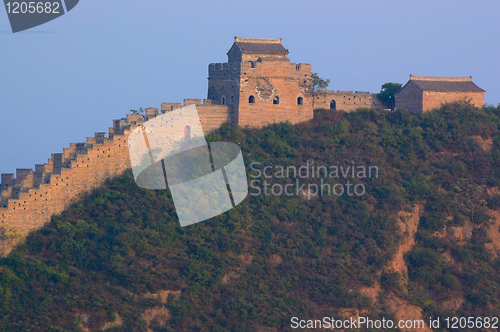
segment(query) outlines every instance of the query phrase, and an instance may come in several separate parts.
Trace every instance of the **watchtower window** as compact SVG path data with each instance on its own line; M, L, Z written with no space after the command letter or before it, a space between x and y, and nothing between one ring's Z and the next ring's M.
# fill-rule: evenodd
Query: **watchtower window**
M331 109L335 110L336 108L336 104L335 100L331 100L330 105L330 109Z
M221 99L221 101L222 105L226 105L226 99L224 95Z
M275 98L274 96L273 103L274 104L279 104L279 98L277 95Z
M297 105L303 105L303 98L302 97L298 97L297 100Z
M190 139L191 137L191 129L189 125L186 125L184 129L184 138L186 139Z
M249 103L251 103L251 104L255 103L255 98L252 94L250 97L249 95Z
M231 94L230 99L231 104L233 104L234 100L233 94L232 96Z

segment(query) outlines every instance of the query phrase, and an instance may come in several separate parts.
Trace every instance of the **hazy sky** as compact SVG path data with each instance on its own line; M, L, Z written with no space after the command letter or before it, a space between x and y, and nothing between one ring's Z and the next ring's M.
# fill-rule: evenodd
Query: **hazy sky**
M312 63L313 71L331 80L330 89L378 92L384 82L406 83L410 74L436 76L472 76L476 84L486 90L486 103L495 105L500 102L500 1L380 1L256 1L220 1L82 0L71 12L53 21L25 32L12 34L5 9L0 9L0 173L14 172L16 168L33 168L35 164L47 162L51 153L60 152L72 142L81 142L98 131L108 131L113 119L123 117L132 109L143 107L160 107L160 102L178 102L185 98L207 98L207 65L212 62L224 62L234 36L269 38L281 37L292 62Z

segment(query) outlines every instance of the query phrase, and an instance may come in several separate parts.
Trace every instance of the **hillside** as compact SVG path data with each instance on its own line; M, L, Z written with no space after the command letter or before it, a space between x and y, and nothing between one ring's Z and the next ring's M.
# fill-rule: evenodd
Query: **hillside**
M351 113L317 110L313 121L297 125L275 124L261 129L221 128L207 139L240 143L250 181L256 173L249 165L271 166L296 167L311 163L328 166L377 166L379 176L332 179L323 179L346 187L347 180L365 186L364 195L313 195L310 191L296 195L250 195L236 208L218 217L184 228L179 226L169 191L142 190L135 185L131 171L111 180L76 203L30 237L0 263L0 331L133 331L288 331L292 316L304 319L363 315L378 319L425 319L432 317L499 317L500 275L500 106L478 109L466 103L453 103L419 117L404 111L388 112L361 110ZM277 176L275 172L270 182L284 186L297 180ZM300 179L306 184L320 182L316 179Z

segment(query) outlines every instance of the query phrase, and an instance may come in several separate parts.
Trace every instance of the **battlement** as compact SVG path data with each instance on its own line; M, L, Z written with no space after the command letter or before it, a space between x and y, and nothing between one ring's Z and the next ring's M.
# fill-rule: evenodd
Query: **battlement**
M291 65L295 65L295 70L298 71L305 71L310 72L311 70L311 64L305 63L299 63L297 64L293 64Z
M143 122L158 116L158 108L145 108L145 114L127 114L126 118L113 120L113 126L109 128L109 136L103 132L98 132L92 137L88 137L84 143L71 143L68 148L64 148L62 153L53 153L46 163L35 165L35 169L16 169L16 175L9 173L0 175L0 228L15 229L20 235L27 235L30 231L38 229L48 222L53 214L61 213L70 204L82 194L100 186L107 179L121 174L130 167L127 139L130 132ZM218 128L224 123L230 122L231 112L227 105L218 105L212 101L205 99L202 105L201 99L184 99L184 106L195 104L198 110L199 119L206 134ZM161 108L162 114L181 107L181 103L162 103ZM5 248L3 255L7 254L15 246L16 242L4 240Z
M265 58L260 58L256 61L233 62L227 63L210 63L208 69L209 79L219 78L228 79L236 79L240 76L251 75L259 75L262 70L272 70L275 76L281 75L295 75L298 73L308 74L310 77L311 69L311 65L307 63L290 63L288 58L267 57Z
M173 111L174 110L182 107L182 104L180 103L162 103L161 106L161 110L162 114L169 111Z
M373 93L362 91L343 90L322 90L316 92L316 95L326 94L327 95L348 94L351 95L365 94L368 95Z
M82 194L103 184L106 179L119 175L130 168L127 144L126 140L131 131L145 119L142 115L130 115L127 120L114 120L108 138L106 133L98 132L92 137L87 138L85 143L71 143L68 148L64 148L62 153L53 153L45 164L37 164L34 169L16 169L16 175L9 173L0 175L0 227L6 229L14 229L17 233L25 236L31 231L39 228L49 221L53 214L61 213L70 204ZM4 255L11 251L16 243L14 239L8 240L3 239ZM156 116L152 109L148 109L147 114L152 117Z
M158 108L154 108L150 107L145 109L145 115L146 119L148 119L156 117L158 114Z
M201 105L201 99L184 99L184 106L194 105L197 106Z
M180 103L161 103L161 110L162 114L182 107L183 106L195 105L197 109L200 122L204 132L206 135L215 130L225 123L231 123L231 120L233 112L228 105L223 105L219 100L203 99L203 104L201 99L183 99L183 105Z
M209 64L208 70L209 74L209 78L214 77L228 77L231 75L239 75L241 71L241 63L239 62L233 62L229 63L225 62L227 63L213 63Z
M218 102L208 99L203 99L203 103L202 104L202 99L189 98L183 100L183 103L167 103L165 102L161 104L161 113L163 114L170 111L180 108L184 106L194 105L198 107L200 107L212 105L216 105L217 103Z
M313 96L314 106L315 109L322 108L326 109L341 110L347 112L355 111L360 108L384 109L384 106L378 98L376 94L362 91L342 90L324 90L315 92Z

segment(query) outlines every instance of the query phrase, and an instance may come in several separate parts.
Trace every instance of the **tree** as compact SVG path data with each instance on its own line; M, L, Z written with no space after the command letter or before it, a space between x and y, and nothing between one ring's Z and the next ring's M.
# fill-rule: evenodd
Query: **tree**
M313 73L311 74L312 82L312 88L314 92L318 91L322 91L326 89L331 81L328 79L325 80L319 77L317 73Z
M402 88L402 84L398 83L393 83L389 82L382 85L380 93L377 95L378 97L387 108L394 109L395 107L395 102L394 95Z
M132 114L142 114L144 112L143 108L138 109L140 110L136 110L132 109L130 110Z

